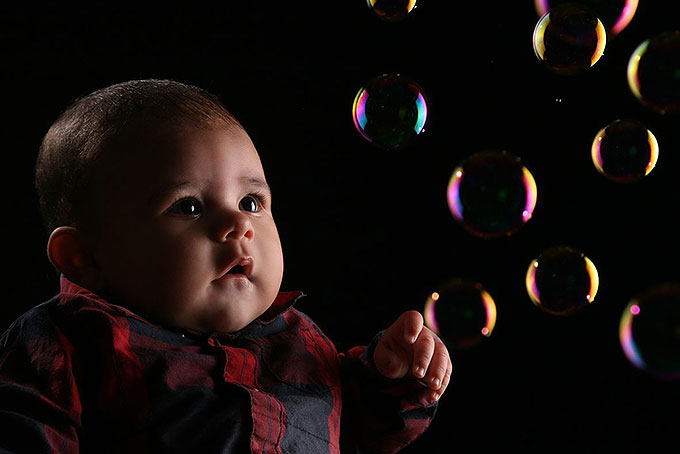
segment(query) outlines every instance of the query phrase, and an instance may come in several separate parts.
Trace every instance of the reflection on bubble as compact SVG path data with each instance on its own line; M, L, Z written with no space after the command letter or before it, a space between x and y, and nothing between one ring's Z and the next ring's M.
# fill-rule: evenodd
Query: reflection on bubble
M655 166L658 158L659 149L657 140L650 130L636 120L623 119L614 121L600 130L593 140L591 151L592 160L597 170L609 179L619 182L633 182L649 174Z
M496 151L492 150L475 153L464 160L453 172L447 187L447 195L448 205L453 216L468 232L480 237L491 238L510 235L515 232L531 218L537 201L537 187L531 172L523 166L519 158L505 151Z
M665 283L654 286L632 299L623 311L619 326L619 338L622 349L626 357L635 367L665 379L680 379L680 283Z
M535 54L550 70L563 75L575 75L583 72L597 63L603 54L606 42L606 32L601 21L593 11L585 6L574 4L563 4L556 7L541 17L534 30L533 43Z
M671 31L658 34L644 41L636 48L629 60L627 71L627 77L629 88L640 103L662 114L680 110L680 31Z
M427 104L422 88L417 84L408 78L398 74L385 74L371 80L360 89L355 98L353 106L353 118L355 126L359 133L370 142L382 148L393 149L403 146L411 142L420 134L424 132L424 128L427 117Z
M367 0L367 5L376 15L376 16L385 21L393 22L402 20L410 14L416 6L416 0Z
M588 6L600 17L607 31L612 35L616 35L626 28L633 18L636 12L638 5L638 0L579 0L578 3ZM535 4L536 10L539 16L543 16L551 10L559 5L573 1L574 0L535 0Z
M581 309L594 301L599 285L598 273L592 261L581 252L566 246L555 246L544 251L535 259L531 263L528 268L525 281L527 291L530 298L534 304L546 312L556 315L569 315Z
M480 283L464 279L455 279L440 286L428 296L424 309L424 319L426 326L436 333L451 348L468 348L478 344L482 339L490 337L496 322L496 305L490 294L484 289Z

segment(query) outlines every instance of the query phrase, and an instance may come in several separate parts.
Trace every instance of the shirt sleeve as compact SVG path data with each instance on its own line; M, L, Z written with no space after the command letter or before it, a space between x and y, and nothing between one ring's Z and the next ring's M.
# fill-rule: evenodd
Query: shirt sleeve
M429 389L413 378L391 379L381 376L372 361L374 348L384 332L379 332L367 346L355 347L346 352L340 354L342 363L344 377L343 420L348 420L343 430L350 429L359 453L393 453L397 452L415 440L428 428L437 408L437 402L429 402Z
M46 311L36 308L16 321L0 338L0 444L0 452L63 453L77 453L79 449L77 430L80 424L81 409L80 400L73 373L73 350L68 340L50 320Z

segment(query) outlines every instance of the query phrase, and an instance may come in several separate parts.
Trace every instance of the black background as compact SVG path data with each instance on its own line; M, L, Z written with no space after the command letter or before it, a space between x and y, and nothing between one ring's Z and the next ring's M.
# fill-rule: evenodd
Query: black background
M680 19L661 2L642 1L629 27L608 42L603 59L583 75L567 77L551 73L534 56L531 39L538 16L532 0L475 2L421 1L408 19L394 24L378 20L363 0L336 1L183 3L146 6L119 4L0 9L0 34L4 155L4 256L7 263L0 326L3 331L16 316L57 292L58 281L45 256L45 234L40 225L31 175L39 143L52 121L75 97L116 82L137 78L170 78L198 85L218 95L247 128L261 155L274 196L274 210L286 257L284 288L308 293L298 307L313 317L341 350L363 343L407 309L421 310L431 288L455 276L479 280L497 302L498 320L492 336L472 350L452 352L454 374L431 428L404 452L480 452L501 450L595 452L652 452L655 448L677 446L679 383L661 380L631 366L618 344L618 324L623 309L632 296L658 282L677 281L680 116L658 114L640 105L626 86L626 64L636 46L656 33L680 28ZM482 239L471 236L456 223L446 205L445 188L453 168L471 152L502 148L520 157L536 178L539 199L532 219L510 238ZM357 134L350 114L354 97L365 81L384 73L401 73L422 85L430 105L426 130L413 145L394 151L380 150ZM527 266L543 249L558 244L570 244L592 259L600 274L600 287L594 304L566 318L546 314L530 302L523 283ZM597 173L590 159L590 145L598 129L618 118L632 118L645 123L658 139L660 150L657 166L648 177L635 184L615 184Z

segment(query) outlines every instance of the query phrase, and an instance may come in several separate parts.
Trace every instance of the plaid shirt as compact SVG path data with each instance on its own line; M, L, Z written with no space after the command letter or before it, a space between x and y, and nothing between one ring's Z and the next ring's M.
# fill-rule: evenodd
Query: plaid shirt
M309 317L292 307L302 293L283 291L265 314L237 333L212 335L162 328L119 306L112 304L61 276L61 293L18 318L0 338L0 452L62 453L91 452L162 452L279 453L337 453L351 445L373 452L395 452L417 438L428 426L437 406L427 401L425 388L414 380L389 380L379 375L370 360L378 335L368 347L355 347L341 354ZM341 412L343 440L341 445Z

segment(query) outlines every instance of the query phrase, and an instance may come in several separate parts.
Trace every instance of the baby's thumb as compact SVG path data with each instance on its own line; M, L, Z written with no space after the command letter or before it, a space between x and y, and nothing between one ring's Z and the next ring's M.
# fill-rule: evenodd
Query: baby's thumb
M402 357L381 342L376 347L374 354L374 363L379 373L385 377L394 379L404 377L409 370L409 366L408 362L403 360Z

